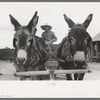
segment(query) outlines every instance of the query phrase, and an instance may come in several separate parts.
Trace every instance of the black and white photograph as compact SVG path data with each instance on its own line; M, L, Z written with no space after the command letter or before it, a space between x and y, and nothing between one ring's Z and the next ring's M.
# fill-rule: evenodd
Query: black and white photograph
M70 82L74 82L71 84L80 84L83 82L87 82L91 83L95 82L100 81L100 11L99 13L100 7L100 3L92 2L54 2L0 2L0 79L1 83L4 82L8 84L7 82L21 82L28 85L28 82L36 83L41 87L39 83L42 82L46 86L53 87L57 87L58 82L63 82L63 86L68 85L69 87ZM82 94L81 95L81 91L79 95L77 93L73 97L77 95L81 97L87 96L88 98L88 93ZM0 94L0 97L6 96L10 97L10 94ZM61 95L65 97L70 97L70 95ZM97 98L99 96L100 90L97 94ZM29 98L30 97L35 94L30 94ZM62 92L62 84L60 88ZM36 97L37 97L38 93L35 93ZM56 94L57 95L53 97L61 96ZM1 84L2 89L3 88L3 84ZM43 96L39 93L40 97ZM15 84L16 87L19 84ZM45 87L44 89L46 94ZM74 88L78 88L77 86ZM88 90L88 85L87 88Z

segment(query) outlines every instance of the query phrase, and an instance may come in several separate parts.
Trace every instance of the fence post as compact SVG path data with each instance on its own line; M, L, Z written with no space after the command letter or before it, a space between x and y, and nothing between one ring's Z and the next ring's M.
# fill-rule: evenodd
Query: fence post
M55 70L50 69L49 72L50 72L49 76L50 74L50 80L54 80L54 74Z

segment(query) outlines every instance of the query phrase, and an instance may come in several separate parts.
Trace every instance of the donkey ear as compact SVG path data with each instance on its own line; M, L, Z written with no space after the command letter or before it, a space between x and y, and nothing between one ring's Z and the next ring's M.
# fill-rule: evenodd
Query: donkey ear
M71 19L64 14L64 18L67 23L70 29L71 28L75 25L75 24Z
M87 29L93 17L93 14L90 14L87 18L83 23L82 25L83 25L85 29Z
M28 25L28 27L31 31L32 29L32 27L36 27L36 26L38 22L39 17L37 15L38 12L36 11L33 17L30 21Z
M9 16L12 24L14 25L15 29L16 32L19 28L20 27L21 27L20 23L10 14Z

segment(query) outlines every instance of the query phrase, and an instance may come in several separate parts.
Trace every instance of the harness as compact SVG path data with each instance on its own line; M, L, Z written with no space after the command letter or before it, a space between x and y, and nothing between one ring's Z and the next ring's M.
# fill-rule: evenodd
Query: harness
M41 49L40 50L38 43L38 39L36 43L36 39L34 39L34 46L36 51L39 56L40 59L37 59L35 63L34 62L33 66L39 62L42 61L42 62L48 58L48 56L44 58L42 56L40 51ZM44 50L43 48L43 52L46 52Z
M72 54L71 54L71 50L70 50L70 42L69 42L69 39L68 36L67 37L65 37L66 40L65 41L62 41L63 42L61 47L61 51L62 51L62 49L64 49L63 51L64 51L63 53L61 52L60 59L64 59L65 61L67 61L67 62L73 62L74 65L77 68L77 65L76 62L75 62L74 57L72 56ZM77 28L86 30L85 29L83 25L79 24L80 26L76 26L75 24L71 29L73 28L76 29ZM82 67L82 68L88 68L88 65L86 59L85 59L85 66ZM67 47L64 49L64 47ZM70 30L69 33L71 30ZM66 46L63 46L66 45ZM66 44L65 44L66 43ZM64 50L65 50L65 51ZM65 53L66 53L66 54Z
M28 53L27 60L26 60L26 63L22 65L20 65L17 63L17 58L15 62L15 67L17 67L20 66L21 68L24 69L24 71L27 71L28 67L34 67L34 68L38 66L35 66L36 64L38 64L38 63L42 63L48 59L48 56L46 56L45 59L41 53L41 49L40 49L42 47L42 52L43 52L47 54L47 52L45 51L45 49L43 49L43 47L41 45L40 46L38 42L39 42L39 40L40 38L38 38L37 39L35 38L33 40L32 48L30 48L30 51L29 54ZM39 66L38 67L39 67Z

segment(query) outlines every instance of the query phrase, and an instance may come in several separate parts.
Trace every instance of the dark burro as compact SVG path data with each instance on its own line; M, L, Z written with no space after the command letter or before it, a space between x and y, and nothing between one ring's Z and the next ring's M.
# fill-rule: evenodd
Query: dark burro
M57 52L57 57L60 59L64 60L64 62L59 62L59 66L63 67L62 68L67 70L68 69L85 69L87 68L87 64L86 60L88 51L90 48L92 40L90 35L89 34L86 30L88 27L92 19L92 16L94 15L90 14L85 21L81 24L76 24L68 17L64 14L64 18L68 25L70 29L69 34L68 32L68 36L63 39ZM74 74L74 79L77 80L83 80L83 78L85 74L86 73L81 73L83 74ZM66 74L67 80L72 80L72 75L70 74Z
M44 64L48 58L48 55L45 48L45 44L42 38L39 37L35 35L36 33L36 26L38 22L39 16L37 15L37 11L36 11L33 17L30 21L28 25L24 26L22 26L12 15L8 15L10 16L11 23L14 25L15 31L15 32L13 40L13 45L16 51L16 60L14 66L15 64L16 70L17 72L30 71L39 71L46 70ZM45 77L43 75L41 76L31 76L30 78L33 80L41 80ZM20 77L21 80L24 80L29 77L23 76Z

